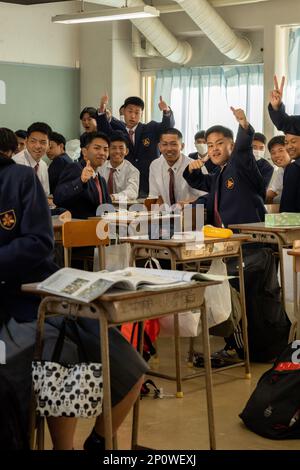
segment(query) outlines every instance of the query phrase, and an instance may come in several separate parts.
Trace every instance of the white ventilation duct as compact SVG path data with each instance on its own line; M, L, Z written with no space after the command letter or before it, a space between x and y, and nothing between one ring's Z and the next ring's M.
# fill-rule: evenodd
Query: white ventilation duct
M172 62L180 64L185 64L190 61L192 54L192 47L187 41L179 41L162 23L159 18L144 18L146 19L132 20L132 22L149 42L157 49L160 54ZM124 0L97 0L96 3L112 7L124 7ZM139 6L144 6L145 4L143 0L128 0L127 3L128 7Z
M242 62L247 60L250 55L252 47L250 41L246 38L242 38L238 37L220 16L207 0L175 0L197 25L207 36L223 54L232 59Z

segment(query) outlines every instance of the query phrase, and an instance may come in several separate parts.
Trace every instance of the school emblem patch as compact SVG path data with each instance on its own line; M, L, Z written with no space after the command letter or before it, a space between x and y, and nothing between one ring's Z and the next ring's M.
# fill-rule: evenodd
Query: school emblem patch
M16 223L16 218L15 211L13 210L9 210L0 214L0 227L6 230L11 230L15 227Z
M149 147L150 143L150 139L148 138L144 138L142 142L145 147Z
M226 180L225 184L226 188L230 190L234 188L234 182L233 178L230 178Z

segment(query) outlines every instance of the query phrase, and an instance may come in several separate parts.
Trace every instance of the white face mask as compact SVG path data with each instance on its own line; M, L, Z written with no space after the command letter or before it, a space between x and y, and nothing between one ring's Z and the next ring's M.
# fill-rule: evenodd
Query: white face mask
M195 144L195 146L197 150L197 152L201 155L205 155L207 153L208 149L207 144L203 143L199 143L201 144Z
M121 115L119 120L123 122L125 122L125 118L124 115Z
M253 153L256 160L258 160L262 158L264 158L265 152L264 150L253 150Z

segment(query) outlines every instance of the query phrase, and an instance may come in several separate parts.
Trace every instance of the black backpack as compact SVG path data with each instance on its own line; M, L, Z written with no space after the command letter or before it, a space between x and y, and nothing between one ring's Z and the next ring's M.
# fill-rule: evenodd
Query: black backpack
M289 344L275 362L272 368L264 373L260 379L245 408L239 416L250 430L264 437L272 439L295 439L300 438L300 348L300 341L295 341Z
M287 345L290 328L290 322L283 308L281 298L280 287L278 282L276 265L273 251L269 248L256 245L248 245L243 248L245 293L247 315L248 323L248 335L250 355L250 360L258 362L264 362L274 360ZM231 260L227 263L228 271L228 275L238 275L236 264L235 260ZM234 288L238 289L238 280L233 278L230 282Z

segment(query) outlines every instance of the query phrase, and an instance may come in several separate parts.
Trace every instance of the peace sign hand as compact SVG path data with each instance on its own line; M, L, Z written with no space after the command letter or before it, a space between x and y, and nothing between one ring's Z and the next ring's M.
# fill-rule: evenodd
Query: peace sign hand
M280 87L279 86L277 77L275 74L274 79L274 88L275 89L270 92L270 101L272 108L276 111L278 111L281 105L282 101L283 91L285 82L285 78L284 76L282 77Z
M236 109L232 107L230 107L230 108L239 124L245 129L247 129L249 126L245 113L242 109Z

